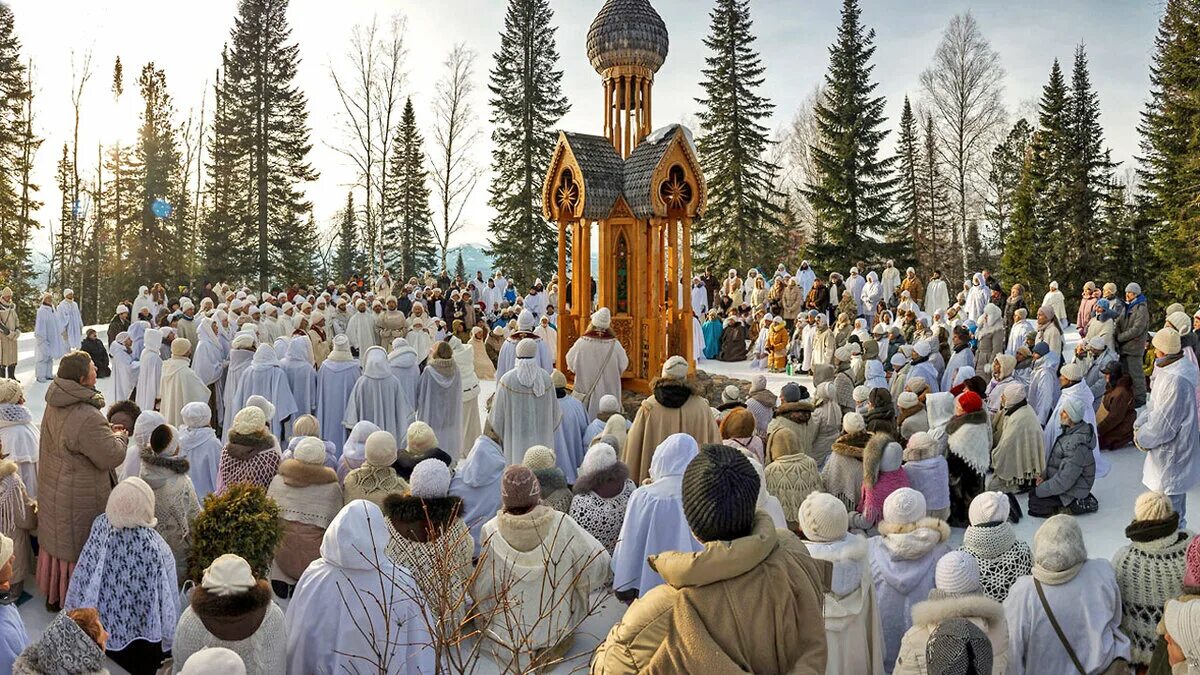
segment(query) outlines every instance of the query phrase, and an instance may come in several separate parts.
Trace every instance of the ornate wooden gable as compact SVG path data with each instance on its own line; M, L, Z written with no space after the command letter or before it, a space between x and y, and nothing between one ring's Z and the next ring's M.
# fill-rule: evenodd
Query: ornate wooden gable
M599 222L606 219L621 196L623 184L623 162L608 139L601 136L561 132L550 163L543 189L542 201L544 217L551 221L562 222L583 219Z

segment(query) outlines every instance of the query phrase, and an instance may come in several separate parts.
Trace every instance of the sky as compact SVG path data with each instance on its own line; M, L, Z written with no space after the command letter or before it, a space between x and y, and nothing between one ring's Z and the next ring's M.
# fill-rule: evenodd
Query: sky
M44 226L51 226L59 196L54 185L54 165L72 134L72 73L90 52L93 73L84 90L80 131L81 173L94 174L97 145L135 140L140 104L135 77L148 60L164 69L180 122L198 117L203 98L211 112L211 85L236 14L237 0L86 0L10 0L25 55L34 64L36 127L44 142L36 160ZM1148 92L1154 36L1164 0L1129 2L1113 0L921 0L862 0L862 21L876 32L875 91L886 98L890 149L904 96L920 99L919 79L952 15L970 11L999 55L1006 71L1004 99L1013 122L1017 114L1030 115L1056 57L1068 72L1075 47L1082 42L1088 51L1093 84L1100 98L1102 123L1115 160L1131 166L1138 150L1137 122ZM292 0L287 14L302 58L297 83L308 95L313 150L308 157L321 176L305 188L321 224L331 223L355 177L350 161L336 149L347 142L329 69L347 72L346 48L354 26L400 14L407 22L406 86L429 139L433 93L447 53L460 41L478 54L474 105L481 134L474 159L485 172L464 213L467 225L453 244L485 243L491 211L487 205L491 145L486 83L503 24L505 0ZM766 73L762 91L776 106L769 128L781 129L824 75L842 4L834 0L751 0L751 14ZM708 31L710 0L650 0L667 24L671 50L654 86L654 124L693 123L706 49L701 42ZM553 0L564 91L572 107L559 126L570 131L602 133L602 84L585 57L586 32L604 0ZM111 90L113 60L119 56L125 68L125 95L115 102ZM36 247L48 250L48 227L42 227Z

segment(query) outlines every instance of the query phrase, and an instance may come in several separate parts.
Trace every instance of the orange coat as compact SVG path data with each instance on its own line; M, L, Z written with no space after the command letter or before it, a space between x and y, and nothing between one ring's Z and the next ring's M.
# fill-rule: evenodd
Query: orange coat
M766 345L769 356L768 361L768 367L773 370L781 370L785 368L786 364L788 346L791 339L785 325L773 324L769 330L766 341Z

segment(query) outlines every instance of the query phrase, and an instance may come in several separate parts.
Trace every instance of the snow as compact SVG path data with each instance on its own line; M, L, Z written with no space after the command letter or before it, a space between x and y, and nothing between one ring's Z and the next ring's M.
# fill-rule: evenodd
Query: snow
M1111 559L1118 548L1128 543L1123 530L1132 518L1133 501L1146 489L1141 483L1143 455L1131 447L1105 454L1114 467L1106 478L1097 480L1094 492L1100 503L1100 511L1081 517L1080 521L1090 557ZM597 614L589 618L578 633L569 659L549 672L569 673L586 666L590 653L622 615L625 606L610 596ZM712 373L749 380L756 374L765 374L768 389L777 394L787 382L797 382L812 389L811 377L770 373L750 369L749 362L733 363L705 360L697 367ZM34 382L33 370L33 337L31 332L20 338L18 377L24 384L27 403L35 419L40 419L44 406L44 395L47 385ZM21 606L20 611L31 639L37 639L53 617L44 608L44 600L30 576L25 589L35 597ZM1014 526L1017 536L1030 543L1043 520L1026 516ZM487 413L483 406L495 391L495 381L482 381L479 399L482 415ZM1065 337L1069 360L1079 337L1076 330L1068 330ZM1200 489L1189 492L1189 504L1200 519ZM483 673L499 672L494 665L484 657L476 672ZM112 395L112 378L99 380L98 387L107 397ZM963 530L954 528L951 542L957 546L962 540ZM124 673L116 664L108 663L111 673ZM103 338L108 326L94 326ZM1027 498L1021 495L1022 510L1027 509ZM275 600L285 608L288 601Z

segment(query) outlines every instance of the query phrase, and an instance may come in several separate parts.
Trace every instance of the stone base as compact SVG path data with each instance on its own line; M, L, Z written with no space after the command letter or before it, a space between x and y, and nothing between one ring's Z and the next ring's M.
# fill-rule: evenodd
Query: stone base
M707 399L711 407L717 407L721 401L721 393L727 386L732 385L740 388L742 401L746 399L749 393L751 383L747 380L720 375L716 375L697 369L692 377L688 378L688 383L694 388L699 395ZM633 420L636 413L646 396L629 390L623 390L622 395L622 406L626 417L629 421Z

